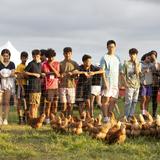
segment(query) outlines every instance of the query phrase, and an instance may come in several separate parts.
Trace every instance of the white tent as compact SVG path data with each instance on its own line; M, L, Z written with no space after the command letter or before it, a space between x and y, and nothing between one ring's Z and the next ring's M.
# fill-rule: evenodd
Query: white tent
M20 52L14 47L10 41L7 42L7 43L0 47L0 52L4 49L9 49L11 53L11 61L13 61L14 62L16 66L20 63Z

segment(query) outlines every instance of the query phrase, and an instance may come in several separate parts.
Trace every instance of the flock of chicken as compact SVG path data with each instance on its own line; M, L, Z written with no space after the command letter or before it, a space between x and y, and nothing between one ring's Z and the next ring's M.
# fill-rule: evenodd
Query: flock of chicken
M110 111L110 121L107 123L102 123L102 117L100 113L97 118L88 118L86 117L86 113L84 111L82 118L78 118L77 116L72 116L66 117L61 113L60 115L56 116L52 114L51 115L51 120L50 124L54 131L65 133L67 132L78 135L82 134L84 132L88 132L90 136L97 139L104 140L107 144L117 143L121 144L125 142L126 137L135 137L143 135L146 136L151 136L160 137L160 117L158 114L156 119L154 120L150 114L148 112L145 118L140 114L137 118L133 115L128 121L125 116L120 120L118 121L115 117L114 113ZM29 119L29 125L33 128L37 128L35 129L42 127L42 125L45 119L45 114L42 114L39 118Z

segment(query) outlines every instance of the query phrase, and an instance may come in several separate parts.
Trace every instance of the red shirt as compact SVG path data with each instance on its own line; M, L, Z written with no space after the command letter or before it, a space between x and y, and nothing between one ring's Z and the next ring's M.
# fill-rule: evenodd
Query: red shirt
M46 89L57 89L58 87L58 77L56 77L56 75L52 69L51 68L48 62L49 61L45 61L42 66L42 70L45 74L46 73L45 79L45 83ZM52 61L51 63L52 67L54 67L56 71L58 71L59 73L60 69L60 63L57 61Z

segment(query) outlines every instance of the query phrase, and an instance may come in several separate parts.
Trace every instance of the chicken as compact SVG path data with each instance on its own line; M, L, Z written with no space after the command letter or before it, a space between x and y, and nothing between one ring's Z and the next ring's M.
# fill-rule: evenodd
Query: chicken
M51 120L50 124L53 129L57 131L58 131L62 123L62 120L60 116L56 116L53 114L51 114L50 118L51 116Z
M105 139L107 134L111 127L111 124L109 123L104 125L103 125L99 127L99 132L97 134L96 133L94 137L97 139Z
M92 128L89 126L94 126L94 122L95 122L94 118L90 118L88 119L84 120L86 121L82 121L83 126L82 124L83 131L89 131L89 128Z
M84 121L86 120L86 117L87 115L85 111L84 110L81 114L81 120Z
M134 116L132 116L130 121L131 123L131 131L130 135L134 137L136 137L140 135L141 133L141 126L138 122L137 118Z
M97 126L101 126L102 124L102 115L100 113L98 116L94 121L94 126L96 127Z
M79 135L83 133L82 126L82 121L78 122L77 122L72 129L72 133L73 133L77 135Z
M113 125L117 124L117 119L116 121L115 114L113 112L109 112L109 114L111 126L115 126Z
M124 124L121 124L120 129L119 129L111 134L108 138L107 141L109 144L117 143L120 144L124 143L124 142L126 138L126 128Z
M152 117L149 113L148 111L145 116L146 118L145 124L144 122L142 125L141 134L146 136L151 135L155 135L156 133L156 123L154 122Z
M113 134L118 130L119 130L122 123L119 121L117 121L119 122L112 127L110 123L110 128L107 133L105 139L105 140L109 141L107 140L111 137L109 136L113 136L111 135Z
M36 129L41 128L44 121L46 117L47 116L43 113L42 115L37 118L29 118L28 123L31 127Z
M61 132L63 133L68 131L68 119L66 117L63 122L62 120L58 128L57 129Z
M157 136L160 137L160 115L157 115L156 119L155 123L156 121L156 126Z

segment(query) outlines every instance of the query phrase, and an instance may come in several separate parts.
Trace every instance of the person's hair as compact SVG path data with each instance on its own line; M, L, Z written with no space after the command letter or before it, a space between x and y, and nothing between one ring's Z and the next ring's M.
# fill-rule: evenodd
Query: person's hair
M28 53L26 51L22 51L20 57L22 58L23 57L28 58Z
M141 61L143 61L147 58L146 57L150 56L150 53L148 53L144 54L141 58Z
M151 52L150 50L150 55L154 54L156 57L157 59L157 53L158 55L157 51L153 50Z
M47 50L45 49L41 49L40 52L41 52L41 56L46 56L47 58Z
M32 51L32 56L41 55L41 54L40 50L36 49L35 49L33 50Z
M10 58L11 54L9 50L10 49L3 49L1 52L1 54L2 56L7 53L9 56Z
M47 50L47 56L45 57L49 58L57 56L56 55L56 54L55 50L50 48L50 49Z
M83 55L82 60L83 62L87 60L93 58L89 55L85 55L87 54Z
M111 45L109 44L114 44L116 47L116 42L113 40L108 40L107 42L107 46Z
M63 50L64 55L65 54L69 52L72 52L72 48L70 47L65 47Z
M129 55L136 54L138 54L138 50L135 48L131 48L129 51Z

